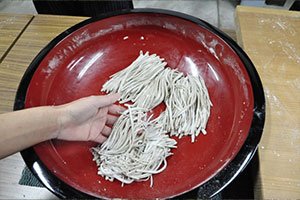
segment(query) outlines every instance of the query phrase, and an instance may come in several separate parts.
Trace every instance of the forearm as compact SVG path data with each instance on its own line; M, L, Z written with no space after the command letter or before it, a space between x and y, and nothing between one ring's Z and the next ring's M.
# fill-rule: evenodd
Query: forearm
M100 96L102 95L86 97L60 106L48 106L32 108L0 115L0 158L4 157L39 143L53 138L72 141L94 141L99 143L103 143L111 132L111 128L105 124L112 125L118 119L115 115L125 110L122 106L113 105L121 95L117 94L111 94L113 95ZM109 116L108 112L114 114Z
M7 113L0 115L0 129L1 133L0 142L0 158L2 158L36 144L56 137L59 130L58 118L58 111L56 108L48 106L50 107L40 107L22 110L14 112Z

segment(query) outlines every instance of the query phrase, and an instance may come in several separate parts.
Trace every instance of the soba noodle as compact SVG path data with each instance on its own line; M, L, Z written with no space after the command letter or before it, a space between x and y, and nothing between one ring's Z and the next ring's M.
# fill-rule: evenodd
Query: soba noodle
M176 141L172 139L165 133L170 133L170 136L176 136L180 138L184 136L191 136L191 141L194 142L196 137L202 132L206 136L206 126L210 113L210 108L212 104L210 100L208 91L201 76L185 75L176 69L164 68L167 64L164 60L155 54L151 55L147 51L144 55L141 50L139 57L130 65L126 68L112 75L108 81L103 86L102 90L108 93L113 92L121 93L120 103L133 102L134 104L128 107L127 111L123 112L114 125L111 134L104 144L91 149L98 167L98 174L111 181L116 179L124 183L128 184L134 181L144 181L150 178L152 186L153 180L151 175L159 173L165 169L167 165L166 158L171 155L170 148L176 148ZM166 104L166 110L156 119L147 118L147 112L154 108L162 102Z
M92 149L94 159L99 167L98 170L98 174L102 176L107 180L112 181L116 179L124 183L128 184L134 181L145 181L151 178L151 187L153 183L152 175L162 172L167 166L166 158L172 154L170 151L171 148L176 148L176 141L170 138L163 129L163 124L158 120L150 120L152 119L147 117L146 109L134 107L128 105L128 109L122 114L116 122L112 131L112 132L106 141L101 145Z
M120 103L125 103L131 101L135 103L134 105L138 107L142 107L150 110L155 107L161 103L164 97L164 92L166 88L161 82L160 76L161 78L164 67L168 64L162 60L160 57L155 54L151 55L147 51L144 55L142 51L141 51L139 56L133 63L123 70L116 73L112 75L108 81L102 86L102 91L108 92L121 93Z

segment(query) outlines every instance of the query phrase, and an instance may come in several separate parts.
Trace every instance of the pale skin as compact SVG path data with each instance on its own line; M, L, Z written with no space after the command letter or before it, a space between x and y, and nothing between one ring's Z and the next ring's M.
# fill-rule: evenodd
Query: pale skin
M113 95L97 96L93 96L82 98L73 102L58 106L45 106L33 108L2 114L0 116L0 128L1 132L0 143L0 158L3 158L19 151L44 141L52 139L56 139L74 141L94 141L98 143L103 143L107 138L111 132L111 127L118 118L116 115L119 115L125 108L114 104L120 96L119 94L111 94Z

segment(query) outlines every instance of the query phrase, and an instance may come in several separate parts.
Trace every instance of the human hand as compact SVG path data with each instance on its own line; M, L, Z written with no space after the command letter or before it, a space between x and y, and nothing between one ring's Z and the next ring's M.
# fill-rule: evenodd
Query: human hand
M118 117L111 114L119 114L126 109L125 108L114 104L113 103L117 101L120 96L119 94L111 94L113 95L94 96L86 97L61 106L57 106L59 111L59 122L59 130L55 138L64 140L81 141L94 141L99 143L103 143L107 138L111 132L111 128L107 125L113 125Z

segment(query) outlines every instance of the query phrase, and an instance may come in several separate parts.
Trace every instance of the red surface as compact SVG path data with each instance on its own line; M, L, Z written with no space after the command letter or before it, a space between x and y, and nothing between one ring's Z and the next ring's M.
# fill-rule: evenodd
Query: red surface
M97 167L89 150L96 143L88 142L49 141L35 146L35 150L41 159L50 170L63 181L81 191L98 197L139 198L163 198L173 196L187 191L208 180L227 165L235 156L246 139L252 118L253 98L250 81L241 61L231 48L219 37L207 30L191 22L173 16L153 14L127 14L106 19L92 23L76 31L55 46L40 64L30 84L26 101L26 108L44 105L57 105L69 102L88 95L97 94L110 75L128 66L138 55L140 50L155 53L166 59L170 68L177 68L181 71L194 74L199 74L204 78L213 104L209 121L207 127L207 136L201 135L197 137L196 142L192 144L188 136L178 140L178 150L173 150L174 155L168 158L168 167L160 174L154 176L154 186L150 188L150 182L138 182L122 187L119 181L110 182L97 175Z

